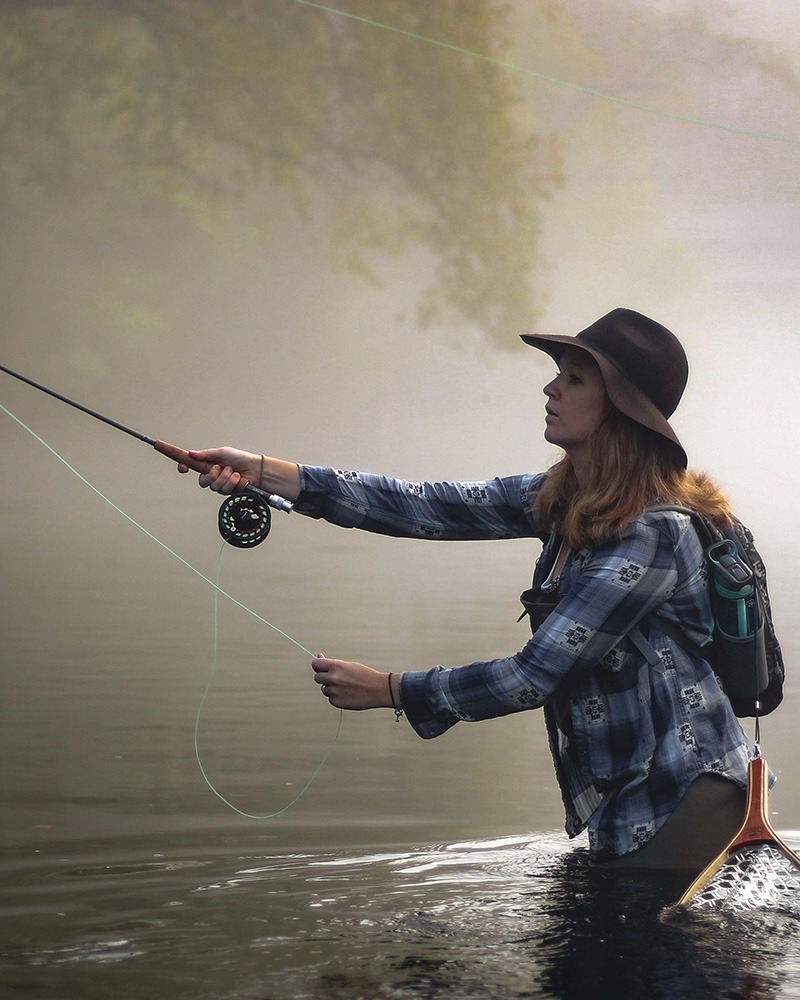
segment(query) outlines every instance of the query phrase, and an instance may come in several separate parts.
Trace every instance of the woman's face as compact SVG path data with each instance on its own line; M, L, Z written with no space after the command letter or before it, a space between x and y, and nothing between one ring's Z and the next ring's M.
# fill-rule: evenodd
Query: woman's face
M604 419L610 405L598 365L589 353L577 348L566 348L559 361L559 373L543 390L547 397L544 437L547 441L564 449L574 461L583 446Z

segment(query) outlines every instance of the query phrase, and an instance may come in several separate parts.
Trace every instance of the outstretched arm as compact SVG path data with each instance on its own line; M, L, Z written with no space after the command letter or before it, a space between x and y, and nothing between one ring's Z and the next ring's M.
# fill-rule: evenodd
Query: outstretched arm
M297 513L314 518L322 518L337 525L396 536L426 539L467 540L531 537L538 534L533 508L533 499L544 477L540 475L521 475L476 482L418 483L371 474L298 464L225 447L188 452L191 458L211 464L209 471L200 475L199 485L225 495L237 492L243 479L264 490L294 502ZM186 465L178 464L179 472L189 471Z

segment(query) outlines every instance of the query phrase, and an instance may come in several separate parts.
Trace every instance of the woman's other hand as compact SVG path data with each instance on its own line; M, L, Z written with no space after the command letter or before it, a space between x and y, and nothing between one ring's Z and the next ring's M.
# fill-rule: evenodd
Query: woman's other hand
M389 686L389 674L374 669L362 663L327 658L320 653L312 662L316 683L321 685L322 693L334 707L352 710L361 710L384 707L393 707ZM396 703L398 698L398 676L391 676L394 683L393 691Z

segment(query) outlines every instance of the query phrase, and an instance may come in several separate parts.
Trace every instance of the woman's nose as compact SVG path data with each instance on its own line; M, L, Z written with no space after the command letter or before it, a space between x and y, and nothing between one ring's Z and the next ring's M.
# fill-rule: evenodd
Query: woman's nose
M555 378L543 387L543 392L546 396L551 397L555 397L557 394L557 378Z

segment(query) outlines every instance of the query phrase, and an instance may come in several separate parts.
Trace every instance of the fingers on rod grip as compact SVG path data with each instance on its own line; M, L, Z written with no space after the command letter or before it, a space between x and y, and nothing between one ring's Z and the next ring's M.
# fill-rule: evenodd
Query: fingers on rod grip
M169 458L176 463L182 464L199 473L207 473L212 466L209 462L202 461L191 457L188 451L165 441L157 440L153 446L155 450ZM237 492L244 490L250 482L241 475L236 487Z

